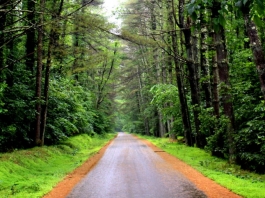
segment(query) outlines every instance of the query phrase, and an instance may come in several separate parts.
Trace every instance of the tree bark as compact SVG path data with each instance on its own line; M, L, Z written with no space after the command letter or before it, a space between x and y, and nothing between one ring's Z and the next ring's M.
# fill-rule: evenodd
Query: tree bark
M44 93L44 105L42 106L41 127L41 144L43 147L44 143L45 131L47 118L47 114L49 95L49 86L50 72L52 57L52 55L55 44L59 38L57 34L55 28L57 27L52 27L52 29L50 30L48 50L47 55L47 59L45 71ZM64 0L61 0L60 3L59 8L56 14L52 16L52 21L56 20L60 15L62 11L63 5ZM54 0L53 7L55 6L55 2Z
M218 68L217 61L217 57L215 49L213 47L212 52L213 50L212 60L212 64L213 82L213 102L212 100L214 111L214 115L218 118L220 117L219 100L218 84L219 82ZM212 36L213 44L216 39L215 40L215 35L213 32L210 35Z
M183 13L184 1L182 0L180 1L179 2L179 17L181 21L179 21L179 27L181 28L184 35L185 40L185 44L187 59L188 60L186 64L189 72L189 80L191 95L193 113L194 117L195 131L196 132L195 139L196 144L199 148L203 148L203 140L200 130L200 122L199 118L200 108L200 94L198 76L196 66L196 65L194 46L196 49L197 43L192 43L191 23L191 19L188 17L185 24L184 19L184 11Z
M231 86L229 80L229 67L227 57L227 51L225 41L225 34L223 26L219 25L219 31L215 31L214 34L214 40L217 57L218 72L219 76L220 84L220 92L219 92L222 99L222 103L224 111L224 113L227 117L229 120L226 133L227 133L227 137L229 153L229 161L232 163L236 162L235 161L235 155L234 134L235 123L234 116L232 98L231 90ZM219 10L221 10L221 4L219 1L215 1L212 8L212 17L215 18L219 18Z
M177 83L178 91L180 102L182 118L183 126L184 130L185 142L188 146L193 146L194 142L193 143L192 133L189 115L188 107L185 93L184 89L182 72L180 68L180 64L178 58L177 59L178 51L178 47L177 38L176 27L177 23L176 18L174 1L170 0L167 1L169 9L171 5L171 9L168 10L172 17L169 17L169 21L168 21L173 30L171 36L172 42L172 46L174 57L175 70L176 74Z
M250 11L250 2L248 1L242 8L242 12L244 17L245 25L246 30L250 41L250 44L254 58L254 60L258 74L260 83L261 85L261 91L264 99L265 101L265 57L260 39L258 33L257 27L253 21L251 20Z
M42 52L43 48L43 24L44 18L43 13L45 9L44 8L45 4L45 0L41 0L40 3L40 11L39 20L38 37L37 56L37 60L36 79L36 91L35 95L36 99L36 112L35 139L35 145L41 146L41 99L42 101L41 94L41 90L42 70L42 65L43 67L42 60L43 56Z
M200 47L201 45L200 54L200 59L201 73L201 77L203 80L201 84L202 88L203 91L204 89L205 101L205 108L209 108L212 107L211 87L210 81L209 62L206 56L207 50L208 52L208 47L206 42L208 31L207 31L205 15L204 13L205 9L203 7L200 13L201 29Z
M158 53L158 49L159 48L155 47L153 49L153 63L152 63L154 68L156 72L156 75L157 83L161 83L162 81L161 71L159 61ZM154 33L157 29L157 21L155 11L155 2L156 1L152 0L150 5L151 23L151 29ZM163 121L163 116L159 109L158 111L157 109L158 113L159 131L159 136L162 137L164 136L165 132L165 127Z
M141 112L139 113L143 113L143 105L145 105L145 101L142 91L143 93L143 84L141 74L140 68L138 64L137 65L137 73L138 81L139 89L139 93L141 101L140 108ZM148 118L144 118L145 132L146 135L150 135L149 127L149 123ZM144 65L144 62L143 63Z
M8 71L6 80L8 87L12 87L14 83L14 75L13 77L14 72L14 68L15 64L14 65L15 59L15 51L14 46L15 48L14 42L15 44L14 38L7 43L7 47L8 51L6 63L8 66ZM14 18L15 17L11 15L6 18L7 22L7 24L13 24ZM12 2L13 1L9 2L12 3Z
M26 32L26 45L25 43L26 51L26 56L27 54L26 61L26 66L27 70L31 71L32 76L34 71L35 55L35 47L36 43L35 38L35 31L34 27L36 22L35 19L35 2L30 0L28 0L27 3L27 9L32 11L34 12L31 12L27 13L27 20L29 24L28 25L32 27Z
M6 13L4 12L0 12L0 72L4 69L5 65L4 67L5 60L4 62L4 50L5 36L3 30L5 29L6 21ZM2 2L3 9L7 8L6 7L5 5L8 1L7 0ZM2 81L1 78L0 80Z

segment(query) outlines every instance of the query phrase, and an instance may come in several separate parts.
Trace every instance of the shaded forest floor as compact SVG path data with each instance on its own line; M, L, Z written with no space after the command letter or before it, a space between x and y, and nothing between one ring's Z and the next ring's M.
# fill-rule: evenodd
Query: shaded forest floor
M141 140L146 144L155 152L175 169L181 173L191 181L201 190L205 192L208 197L213 198L239 198L240 196L232 192L206 177L190 166L173 156L163 151L148 141ZM111 142L110 142L102 148L97 154L87 160L84 164L79 167L74 171L66 176L51 192L44 196L44 198L62 198L67 196L71 191L74 186L93 168L104 154L105 151Z

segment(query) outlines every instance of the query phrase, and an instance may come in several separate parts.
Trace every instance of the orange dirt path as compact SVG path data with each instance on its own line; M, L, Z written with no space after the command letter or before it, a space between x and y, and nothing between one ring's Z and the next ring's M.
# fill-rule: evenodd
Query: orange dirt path
M202 190L210 198L238 198L242 197L238 195L221 186L215 182L210 179L206 177L196 170L182 161L171 155L165 152L161 152L162 150L146 140L141 140L147 145L155 152L175 169L181 173L196 185L198 189ZM109 145L113 141L111 141L103 147L97 154L91 157L82 165L69 174L60 182L59 182L57 186L53 188L54 189L42 198L63 198L67 196L71 191L76 184L93 168L104 154L105 151Z
M104 147L100 149L101 150L87 160L82 165L77 168L72 172L69 174L60 182L54 187L52 191L51 191L42 198L63 198L67 196L71 191L76 184L87 175L88 172L94 167L104 154L105 151L109 145L113 141L109 141Z
M167 162L175 169L181 173L196 185L198 189L202 190L209 198L240 198L242 197L232 192L226 188L218 184L214 181L206 177L196 170L187 164L173 156L165 152L161 152L162 150L146 140L145 140L140 139L143 141L150 147L162 158Z

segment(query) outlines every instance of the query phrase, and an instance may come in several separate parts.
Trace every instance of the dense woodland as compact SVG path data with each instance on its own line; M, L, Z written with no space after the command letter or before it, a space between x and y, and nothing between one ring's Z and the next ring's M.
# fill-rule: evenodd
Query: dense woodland
M123 21L121 29L115 29L115 24L110 24L102 12L102 2L94 0L49 0L2 0L0 6L0 150L4 152L29 147L55 144L59 141L77 134L86 133L90 135L107 133L115 130L139 133L160 137L183 138L183 142L188 146L195 146L208 151L213 155L227 159L231 163L237 163L244 169L264 173L265 167L265 50L265 2L260 0L128 0L115 12Z

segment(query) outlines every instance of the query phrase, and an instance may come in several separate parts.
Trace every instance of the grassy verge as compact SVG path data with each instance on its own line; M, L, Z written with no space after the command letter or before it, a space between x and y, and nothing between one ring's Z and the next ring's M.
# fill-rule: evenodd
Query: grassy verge
M11 153L0 154L0 198L35 198L40 197L52 190L52 189L58 182L62 180L64 176L82 164L87 159L98 151L111 139L116 135L114 134L107 134L103 136L96 136L92 138L86 135L81 135L69 138L69 139L55 146L43 147L37 147L32 149L16 151Z
M187 147L182 143L175 142L171 142L166 138L156 138L147 136L143 136L136 134L137 136L147 140L151 142L158 147L185 162L200 172L207 177L215 181L221 185L242 196L248 198L265 198L265 175L261 175L257 174L247 171L241 170L239 166L229 164L226 160L224 160L211 156L210 154L203 150L196 148Z

